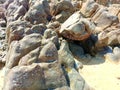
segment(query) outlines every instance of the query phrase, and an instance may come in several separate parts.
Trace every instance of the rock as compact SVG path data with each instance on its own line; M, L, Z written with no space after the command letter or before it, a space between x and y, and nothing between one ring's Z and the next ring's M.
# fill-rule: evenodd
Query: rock
M56 3L54 3L50 2L52 3L51 6L51 10L50 10L52 15L56 17L54 18L61 23L62 23L69 18L69 16L73 14L74 10L74 8L71 2L66 0L63 0Z
M31 51L35 49L41 45L42 37L40 34L33 34L25 36L22 40L18 41L15 41L11 43L7 56L6 67L10 69L14 67L15 66L17 66L21 58Z
M111 62L118 64L120 63L120 48L119 47L115 47L113 50L113 53L108 53L105 55L105 59L110 61Z
M67 41L63 40L61 43L60 50L58 51L59 59L62 65L64 65L66 67L70 67L70 68L74 67L74 62L75 64L74 57L72 55L71 50L70 52L69 47Z
M31 24L25 21L24 21L19 20L15 21L11 23L8 25L7 24L6 35L6 39L9 45L12 41L16 40L19 40L23 38L25 34L25 30L28 28L31 28L33 26Z
M50 10L52 15L56 15L55 16L59 14L63 11L67 12L68 11L71 13L75 12L74 11L73 5L71 4L72 3L66 0L61 0L63 1L57 2L53 4L53 1L52 4L54 5L51 5L51 10Z
M4 19L0 19L0 26L2 27L6 27L6 21Z
M23 65L25 66L30 65L33 63L34 63L38 62L38 58L41 48L39 47L36 49L31 51L26 55L21 58L18 65L20 66L24 66Z
M7 23L9 23L13 21L20 19L19 18L24 16L27 11L28 7L28 3L29 5L28 0L24 0L18 1L20 0L13 0L15 1L10 1L10 3L8 7L7 8L6 15L7 19ZM9 4L9 1L8 2Z
M88 0L84 3L83 4L80 10L82 14L86 17L90 17L95 13L99 6L95 1L96 0Z
M58 60L58 54L57 49L54 43L52 42L50 42L44 46L41 50L39 57L38 55L39 62L47 62L45 63L53 62L57 60Z
M82 4L82 1L74 0L76 1L72 1L72 4L75 10L76 11L80 10L82 6L83 2Z
M69 48L73 55L76 59L81 58L83 57L85 53L84 52L83 48L81 46L71 42L69 42Z
M52 41L55 45L58 50L59 48L58 36L57 33L52 29L47 29L44 33L43 39L42 40L42 44L45 44Z
M40 63L40 65L43 71L44 75L45 84L46 88L53 89L65 86L67 86L67 83L65 77L61 68L61 66L59 62L57 61L56 61L52 63Z
M54 29L59 28L61 24L57 21L53 22L50 22L47 26L48 29Z
M5 34L6 36L4 28L0 28L0 40L3 39L5 39Z
M100 9L93 18L96 18L92 21L95 23L96 27L98 27L102 30L103 30L115 24L118 24L119 22L118 17L110 13L109 13L107 9Z
M19 66L12 68L8 74L7 75L5 79L5 82L3 90L37 90L44 89L45 87L45 83L43 77L44 79L44 75L41 67L39 66L41 65L35 64L28 66Z
M81 12L77 12L75 13L71 16L61 25L60 34L66 38L73 40L78 40L79 41L87 39L89 37L90 37L92 31L94 31L95 27L94 23L93 23L86 19L85 18L83 19L80 13ZM73 19L74 17L74 21Z
M28 21L32 24L38 24L43 23L47 23L47 17L51 15L50 14L48 3L47 0L37 0L39 1L35 2L33 6L31 7L30 8L26 14L25 13L24 19Z
M68 69L67 72L68 72L69 82L71 90L90 90L90 88L86 83L85 81L79 73L73 68L72 69Z
M108 8L108 12L116 16L117 16L120 10L120 6L116 5L112 4L114 5L110 5Z
M96 44L96 47L99 47L97 48L110 45L115 45L120 43L120 35L119 37L120 30L119 29L115 29L109 28L109 29L104 31L99 34L98 35L98 40Z
M34 33L38 33L42 35L43 35L45 31L47 28L44 24L36 24L38 25L33 25L31 28L31 29L26 30L25 33L26 34L28 35Z

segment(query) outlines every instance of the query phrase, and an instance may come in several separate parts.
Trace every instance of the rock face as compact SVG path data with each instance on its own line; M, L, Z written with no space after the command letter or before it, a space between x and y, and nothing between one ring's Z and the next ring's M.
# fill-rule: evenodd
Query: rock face
M7 75L6 82L5 80L6 84L3 90L41 90L51 88L51 89L53 88L60 87L66 85L66 81L61 69L60 70L60 65L56 62L49 64L45 63L41 64L34 64L27 66L19 66L12 68L8 74ZM53 76L54 74L54 78Z
M75 13L71 16L61 25L60 34L64 36L66 38L74 40L80 40L78 41L83 40L84 40L88 38L91 34L92 30L96 29L95 28L94 23L93 23L86 19L83 19L81 14L79 13L81 12L77 12ZM74 21L73 19L74 17Z
M25 19L26 20L33 24L47 23L47 17L51 16L50 15L49 7L48 4L47 0L37 0L36 3L35 1L33 6L31 6L31 7L28 11L24 17Z
M66 0L62 0L59 2L55 3L53 2L55 1L51 2L51 13L54 17L55 15L55 19L60 22L62 23L74 12L74 8L71 2L70 2Z
M41 45L42 38L41 35L37 34L30 34L32 35L25 36L22 40L13 42L11 43L7 58L6 65L7 68L11 68L17 65L18 65L18 63L20 59L21 58L32 50L36 49L37 47ZM28 40L29 39L31 40Z
M92 56L95 56L99 49L104 48L102 47L111 45L114 49L112 54L106 54L106 58L112 61L119 63L120 59L119 55L120 35L120 5L115 4L108 7L98 4L96 0L83 0L87 2L76 0L6 0L5 3L0 4L0 68L5 68L5 81L4 86L2 90L92 90L87 84L80 74L79 69L82 69L83 67L82 63L79 61L90 60Z

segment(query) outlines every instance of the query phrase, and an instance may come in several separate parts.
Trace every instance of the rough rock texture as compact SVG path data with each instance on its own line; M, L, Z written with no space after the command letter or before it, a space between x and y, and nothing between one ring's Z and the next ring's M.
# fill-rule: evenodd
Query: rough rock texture
M74 8L71 2L70 2L66 0L61 0L61 1L56 3L52 2L51 3L51 10L50 10L52 15L55 16L55 19L60 22L62 23L74 12Z
M47 17L51 16L50 15L49 7L48 4L47 0L37 0L31 8L30 6L30 8L27 13L26 13L24 17L25 19L26 20L33 24L47 23Z
M106 6L100 5L97 1L99 0L6 0L5 3L0 4L0 69L4 67L5 69L5 81L3 90L92 90L89 86L81 76L81 72L79 72L83 67L81 61L85 62L87 61L89 62L93 56L95 57L99 50L106 46L110 46L113 48L113 52L105 55L106 59L119 63L120 59L119 55L120 53L119 47L120 45L120 4L115 4Z
M88 38L91 34L92 30L96 29L95 28L95 27L94 23L93 23L86 19L85 18L83 19L81 14L79 13L81 12L77 12L75 13L66 20L61 26L61 28L59 32L60 32L60 34L67 38L74 40L84 40ZM74 17L74 21L73 19Z
M7 68L11 68L17 65L18 65L18 63L20 59L21 58L32 50L33 50L40 46L41 44L42 38L40 34L30 34L32 35L28 35L23 38L23 39L19 41L15 41L11 43L9 51L7 57L6 66Z

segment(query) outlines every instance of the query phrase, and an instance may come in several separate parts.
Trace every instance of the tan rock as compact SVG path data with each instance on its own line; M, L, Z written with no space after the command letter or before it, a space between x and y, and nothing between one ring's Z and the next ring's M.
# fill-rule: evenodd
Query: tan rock
M95 1L96 0L87 0L84 4L83 2L82 8L80 10L82 14L86 17L91 17L97 9L99 6Z

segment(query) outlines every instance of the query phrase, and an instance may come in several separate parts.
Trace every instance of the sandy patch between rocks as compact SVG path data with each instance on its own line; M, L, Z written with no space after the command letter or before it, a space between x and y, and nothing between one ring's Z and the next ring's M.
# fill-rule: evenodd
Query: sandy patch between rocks
M95 58L88 62L83 62L84 66L83 64L83 68L84 69L80 70L80 73L84 79L85 79L88 84L96 90L120 90L120 64L116 64L111 62L107 60L99 59Z

